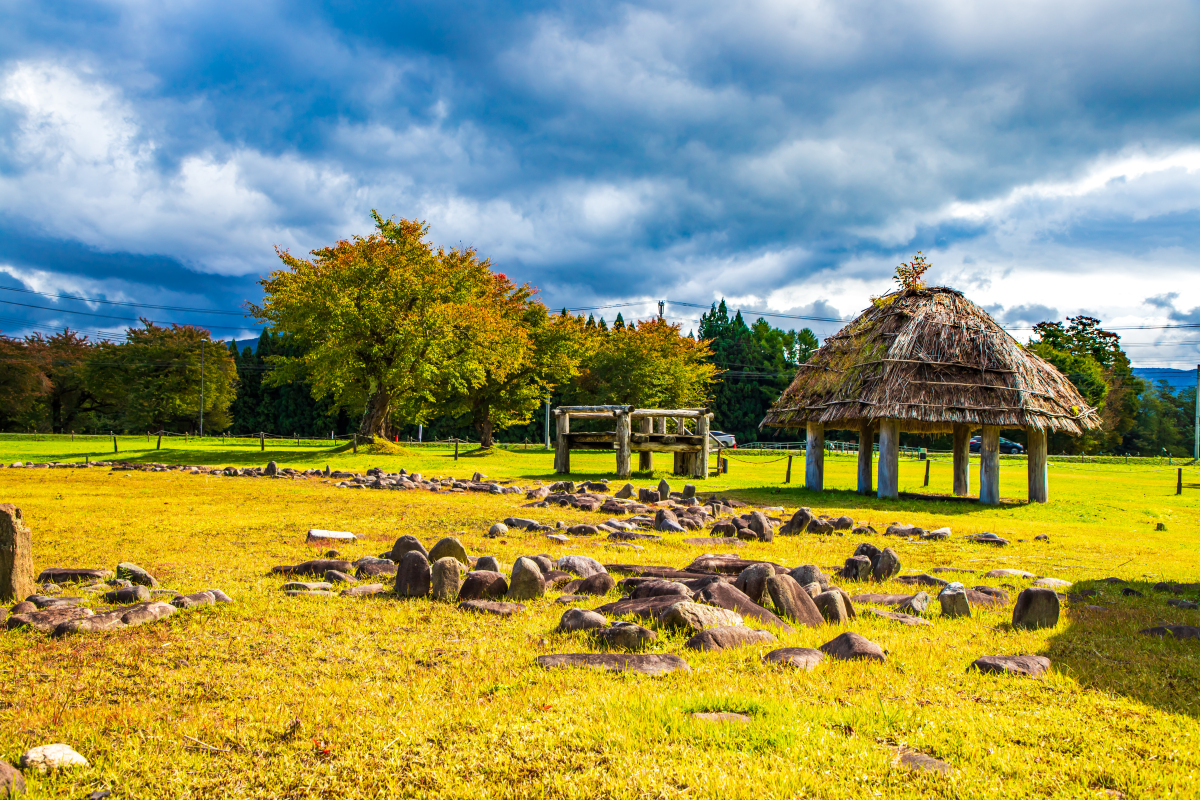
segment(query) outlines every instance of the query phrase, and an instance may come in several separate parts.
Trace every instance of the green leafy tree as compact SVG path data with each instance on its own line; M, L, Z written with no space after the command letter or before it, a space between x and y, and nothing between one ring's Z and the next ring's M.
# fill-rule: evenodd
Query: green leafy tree
M50 389L50 384L45 374L43 354L35 349L31 349L26 341L0 335L0 428L7 431L36 429L36 411L40 400Z
M474 249L444 250L424 241L429 228L423 222L385 219L373 211L377 232L313 251L311 260L298 259L282 249L277 252L285 267L260 282L264 290L263 304L249 306L252 315L295 343L296 355L276 354L267 359L274 368L266 382L274 386L298 379L309 380L314 397L331 397L334 409L363 409L361 433L389 437L395 418L422 423L435 410L437 397L464 393L483 382L488 369L502 371L502 362L512 356L510 320L503 315L501 291L486 260L479 259Z
M597 333L581 366L582 372L575 395L576 402L604 404L626 404L641 407L693 407L706 405L718 369L707 360L711 354L707 341L697 341L681 335L680 325L653 318L636 327L632 324Z

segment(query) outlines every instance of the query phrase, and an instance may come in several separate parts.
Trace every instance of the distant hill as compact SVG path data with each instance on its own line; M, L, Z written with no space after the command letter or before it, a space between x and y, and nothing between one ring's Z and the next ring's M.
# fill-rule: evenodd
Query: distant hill
M1153 386L1160 380L1166 380L1175 392L1190 387L1196 387L1196 369L1188 370L1157 368L1142 368L1134 367L1133 371L1135 375Z

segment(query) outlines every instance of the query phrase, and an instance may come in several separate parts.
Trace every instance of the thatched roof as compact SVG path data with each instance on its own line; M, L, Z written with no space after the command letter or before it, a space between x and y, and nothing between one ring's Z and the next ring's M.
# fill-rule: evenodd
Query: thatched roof
M761 425L784 428L803 427L810 421L824 423L828 429L857 429L863 420L898 419L902 430L917 432L950 432L955 423L1062 431L1078 435L1100 425L1095 409L1089 407L1074 386L1051 365L1022 346L979 307L951 288L904 289L884 296L826 342L798 372L795 379L771 409Z

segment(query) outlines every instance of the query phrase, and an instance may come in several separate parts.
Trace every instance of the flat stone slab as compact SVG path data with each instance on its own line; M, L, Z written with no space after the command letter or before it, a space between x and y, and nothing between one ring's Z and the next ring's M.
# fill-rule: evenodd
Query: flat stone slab
M325 530L321 529L311 529L307 532L306 543L315 544L331 542L335 543L342 542L351 542L357 539L356 535L350 532Z
M984 656L975 660L968 669L975 669L985 673L1003 673L1033 677L1041 676L1051 665L1050 659L1043 656L1024 655L1022 656Z
M920 617L903 613L883 611L876 609L867 609L866 612L875 616L890 620L908 626L930 626L931 622Z
M1177 639L1200 639L1200 627L1183 625L1161 625L1141 630L1141 634L1157 636L1161 637L1170 635Z
M899 605L913 596L906 594L862 594L855 595L851 598L854 603L861 603L879 605L889 605L887 606Z
M35 581L40 584L52 583L57 584L68 583L91 582L99 580L107 580L113 577L113 570L101 569L69 568L48 568L42 570Z
M719 723L748 723L753 720L750 716L742 713L723 711L721 712L694 712L689 716L699 721Z
M685 642L685 647L695 650L711 652L737 648L750 645L770 644L776 641L776 637L768 632L756 630L740 625L727 625L708 629L695 634Z
M884 652L879 645L854 632L847 632L826 643L819 648L822 652L833 658L841 660L871 660L881 662L886 660Z
M703 538L686 538L682 540L683 544L710 547L708 546L735 547L739 547L744 546L745 542L735 537L705 537Z
M340 596L356 597L369 596L386 593L389 589L383 584L367 584L363 585L359 585L344 589L340 592Z
M922 574L918 575L902 576L893 579L902 584L941 587L948 585L949 581L931 576L927 574Z
M73 620L93 616L93 612L87 608L70 605L57 605L35 611L11 614L5 622L7 630L12 630L25 626L34 628L44 633L52 633L60 624Z
M916 771L925 771L947 773L953 772L954 768L945 762L922 753L906 749L901 751L896 760L897 765Z
M650 675L659 675L679 671L690 671L690 666L680 657L667 654L620 654L608 653L600 654L579 653L538 656L537 662L543 668L566 667L587 667L616 672L627 672Z
M984 577L995 578L1013 578L1032 579L1036 577L1034 574L1023 570L1002 568L1003 569L994 569L984 573Z
M812 648L796 647L786 647L771 651L764 656L764 662L772 664L791 666L807 670L812 670L825 658L821 651Z
M525 610L526 606L520 603L482 600L469 600L459 603L458 608L462 610L499 616L512 616Z
M931 573L959 573L974 574L976 570L943 566L938 566L931 569Z

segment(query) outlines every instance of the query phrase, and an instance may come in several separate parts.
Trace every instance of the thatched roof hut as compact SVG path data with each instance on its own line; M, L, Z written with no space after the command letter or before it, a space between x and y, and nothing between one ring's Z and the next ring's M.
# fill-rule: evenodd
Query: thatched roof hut
M859 452L868 460L865 491L870 491L869 459L874 430L880 430L880 496L894 496L895 473L884 475L890 455L884 444L895 450L897 432L955 433L955 491L965 495L970 430L983 428L981 500L998 501L998 458L989 466L1000 428L1024 428L1030 435L1031 499L1042 499L1035 486L1035 457L1044 473L1046 433L1058 430L1076 435L1100 425L1096 410L1088 406L1073 385L1050 364L1024 348L981 308L949 287L903 289L876 299L870 307L822 345L770 410L762 425L783 428L809 428L810 484L819 483L822 469L813 470L814 444L823 450L823 429L854 429L867 438ZM864 477L860 460L860 490L864 490Z

